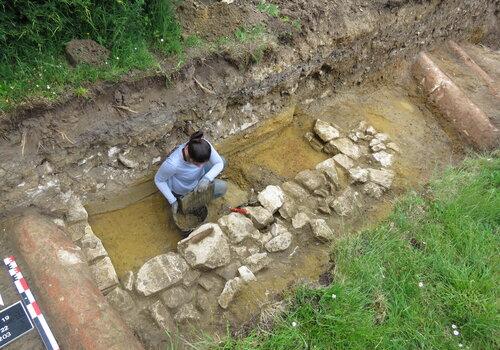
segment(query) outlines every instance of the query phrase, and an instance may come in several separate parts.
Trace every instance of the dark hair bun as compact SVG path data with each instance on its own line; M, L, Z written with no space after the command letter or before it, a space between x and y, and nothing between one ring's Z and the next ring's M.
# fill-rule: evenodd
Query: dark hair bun
M211 153L211 146L207 141L203 139L203 132L200 130L191 135L190 139L188 143L188 151L190 158L197 162L202 163L208 161L210 157Z

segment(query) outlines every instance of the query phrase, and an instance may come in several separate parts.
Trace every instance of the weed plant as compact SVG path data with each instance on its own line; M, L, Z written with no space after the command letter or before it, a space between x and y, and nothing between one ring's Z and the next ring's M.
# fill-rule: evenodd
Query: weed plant
M278 321L274 331L257 330L244 339L228 338L225 342L214 347L225 349L478 349L499 349L499 289L500 159L496 157L480 157L465 161L461 168L451 169L433 183L424 195L410 194L399 203L386 222L375 228L343 239L333 244L333 254L335 265L333 284L317 289L299 288L292 297L293 307Z

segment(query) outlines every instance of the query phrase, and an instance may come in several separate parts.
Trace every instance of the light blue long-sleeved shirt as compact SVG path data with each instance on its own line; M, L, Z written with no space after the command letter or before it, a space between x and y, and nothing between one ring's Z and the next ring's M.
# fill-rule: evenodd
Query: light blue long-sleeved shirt
M223 170L224 165L222 159L213 146L209 143L211 147L211 155L208 163L212 167L206 172L207 166L199 166L185 161L181 150L186 146L186 142L176 148L168 158L163 162L155 176L155 183L158 188L171 204L175 202L176 198L173 193L174 192L179 195L184 195L193 190L197 185L200 179L205 177L212 182L219 173Z

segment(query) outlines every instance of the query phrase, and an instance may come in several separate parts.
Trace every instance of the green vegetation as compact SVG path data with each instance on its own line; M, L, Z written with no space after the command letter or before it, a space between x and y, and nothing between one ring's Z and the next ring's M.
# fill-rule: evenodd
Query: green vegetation
M264 0L263 0L257 5L257 9L261 12L266 13L271 16L274 17L278 17L280 13L278 6L275 4L269 3Z
M335 264L334 281L330 286L318 289L301 288L294 293L290 310L277 321L273 331L259 330L242 339L230 338L218 346L223 349L454 349L462 348L479 349L498 349L500 345L498 314L499 284L500 162L499 157L467 159L460 168L451 169L429 186L422 196L412 193L398 203L387 221L375 228L335 242L333 254Z
M100 79L113 80L133 69L147 69L157 65L153 51L169 54L180 54L184 47L180 27L175 19L175 0L155 0L151 1L137 0L106 0L102 1L90 0L52 0L40 2L25 0L4 1L0 8L0 79L0 110L5 110L29 97L43 97L51 99L64 90L66 85L79 86L83 83L96 81ZM83 65L73 68L68 65L63 55L65 43L75 38L94 40L111 50L111 57L104 67L92 67Z

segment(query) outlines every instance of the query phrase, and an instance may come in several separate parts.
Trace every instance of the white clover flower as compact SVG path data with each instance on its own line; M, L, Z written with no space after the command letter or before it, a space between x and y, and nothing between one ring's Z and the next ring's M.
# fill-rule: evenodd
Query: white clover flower
M421 289L422 288L424 287L424 283L423 282L419 282L418 285Z
M458 330L454 330L453 333L455 336L459 336L460 334Z
M332 299L336 299L337 298L336 294L332 294Z
M47 85L46 87L49 91L51 87L50 86L50 85Z
M39 86L40 85L36 84L36 87L39 88Z
M119 57L117 55L116 59L119 60Z
M137 50L137 47L135 47L134 50Z
M294 320L292 323L292 327L296 327L297 325L297 324Z
M160 42L164 42L164 39L162 38L161 37Z
M454 324L452 324L451 327L453 329L457 329L458 327Z
M463 348L463 344L461 343L459 343L458 346L459 348Z

